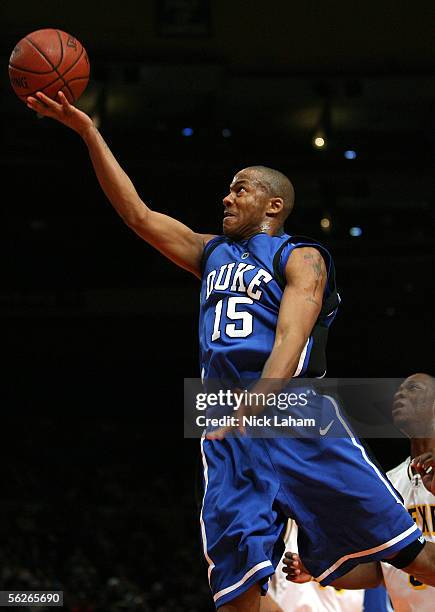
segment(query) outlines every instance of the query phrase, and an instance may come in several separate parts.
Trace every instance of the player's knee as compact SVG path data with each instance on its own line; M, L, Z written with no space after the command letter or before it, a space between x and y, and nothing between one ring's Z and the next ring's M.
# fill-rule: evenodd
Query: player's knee
M260 598L261 600L260 588L258 584L254 584L243 593L229 602L218 607L219 612L260 612Z
M410 567L423 552L427 544L427 543L423 536L420 537L411 542L397 553L392 556L387 557L382 560L399 569L409 571L406 568Z
M420 551L411 562L402 568L405 572L412 574L432 574L435 580L435 542L426 542L425 546Z

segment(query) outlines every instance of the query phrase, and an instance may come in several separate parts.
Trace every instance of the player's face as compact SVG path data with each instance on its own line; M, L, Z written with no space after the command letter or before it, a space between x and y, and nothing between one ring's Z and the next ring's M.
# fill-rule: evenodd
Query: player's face
M248 238L252 235L261 231L266 231L269 227L266 212L269 201L269 197L266 190L262 185L258 174L251 170L244 170L236 174L231 184L228 195L223 200L224 209L223 232L228 236L241 239Z
M433 426L434 412L435 408L434 404L435 400L433 389L430 379L426 376L417 374L406 379L399 388L394 397L392 408L392 414L395 425L405 433L410 434L417 429L423 434L426 429L429 436Z

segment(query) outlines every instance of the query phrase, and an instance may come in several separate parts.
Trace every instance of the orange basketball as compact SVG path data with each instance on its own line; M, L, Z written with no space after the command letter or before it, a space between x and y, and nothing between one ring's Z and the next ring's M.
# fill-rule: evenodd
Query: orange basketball
M60 30L54 29L42 29L29 34L19 41L12 52L9 62L9 74L12 87L19 98L25 102L27 97L41 91L54 100L58 91L62 91L70 103L75 102L81 95L88 84L90 68L88 56L82 44L74 37Z

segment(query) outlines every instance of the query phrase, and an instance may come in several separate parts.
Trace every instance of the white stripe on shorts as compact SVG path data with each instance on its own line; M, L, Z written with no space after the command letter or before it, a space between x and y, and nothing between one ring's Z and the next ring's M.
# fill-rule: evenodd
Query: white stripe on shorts
M349 554L342 557L329 568L323 572L320 576L314 578L317 582L321 582L323 580L332 573L347 560L352 558L356 558L377 553L388 548L392 546L398 542L404 539L419 527L415 524L404 532L400 534L392 539L378 546L368 549L354 553Z
M216 593L213 598L215 602L223 596L235 590L245 583L251 576L261 569L272 565L271 561L267 560L260 563L256 565L247 572L240 581Z
M201 532L203 544L203 552L206 560L208 564L208 579L210 584L211 572L215 566L211 558L209 557L207 549L207 540L204 521L203 520L203 510L205 497L207 492L208 484L208 466L206 457L203 446L205 437L205 431L201 438L201 451L203 464L204 476L204 492L201 509L200 516L200 520Z
M398 496L391 484L388 481L382 474L378 468L368 457L365 449L357 440L354 435L349 426L344 419L341 414L338 406L334 398L330 396L324 395L324 397L330 400L334 407L337 417L350 437L353 444L355 446L359 449L364 459L372 468L394 498L397 502L403 506L403 502Z
M385 550L404 539L414 531L417 530L417 525L415 524L404 532L398 535L386 542L375 547L354 553L349 554L342 557L320 575L314 579L319 582L323 580L349 559L370 555ZM369 459L363 446L357 441L350 428L342 416L338 406L334 398L326 395L324 397L330 400L334 407L337 416L350 438L352 442L360 451L365 461L369 464L397 502L403 506L403 503L394 490L392 486L382 474L375 464Z

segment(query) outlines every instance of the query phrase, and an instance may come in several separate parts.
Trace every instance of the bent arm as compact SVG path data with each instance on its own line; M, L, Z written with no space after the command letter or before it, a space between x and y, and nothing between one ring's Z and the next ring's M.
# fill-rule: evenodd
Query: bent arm
M27 105L42 115L55 119L78 133L82 138L87 146L96 175L102 189L112 205L127 225L146 241L179 266L191 272L199 277L201 260L204 246L214 235L196 233L182 223L166 215L151 210L140 198L132 182L120 165L89 116L70 104L60 91L58 95L59 102L52 100L39 91L36 96L27 98Z
M323 258L317 249L310 247L302 247L294 250L289 257L286 267L286 287L284 291L280 307L274 345L271 353L265 364L260 381L255 386L253 391L266 393L280 390L285 383L295 374L301 354L319 315L322 305L324 291L327 279L326 267Z

